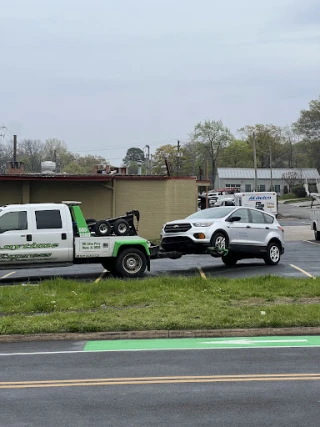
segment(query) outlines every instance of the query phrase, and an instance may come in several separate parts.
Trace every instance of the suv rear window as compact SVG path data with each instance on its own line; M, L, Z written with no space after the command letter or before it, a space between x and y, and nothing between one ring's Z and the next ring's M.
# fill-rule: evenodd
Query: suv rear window
M265 213L262 215L264 215L264 219L266 223L271 224L274 222L274 217Z

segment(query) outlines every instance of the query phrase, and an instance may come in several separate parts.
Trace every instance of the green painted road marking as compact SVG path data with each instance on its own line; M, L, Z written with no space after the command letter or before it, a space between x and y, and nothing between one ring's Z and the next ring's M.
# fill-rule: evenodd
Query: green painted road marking
M202 338L146 339L118 340L94 341L88 341L85 346L84 351L135 351L158 350L176 350L199 349L217 349L246 348L270 348L275 347L279 348L288 347L320 347L320 336L292 336L272 337L267 337L215 338Z

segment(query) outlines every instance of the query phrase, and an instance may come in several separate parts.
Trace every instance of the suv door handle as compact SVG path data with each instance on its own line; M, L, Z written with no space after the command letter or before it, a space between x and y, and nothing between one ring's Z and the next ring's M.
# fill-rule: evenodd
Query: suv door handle
M67 240L67 234L66 233L62 233L61 235L61 239L63 240Z
M28 241L32 241L32 235L31 234L27 234L26 236L26 240Z
M247 225L246 228L251 228L251 226Z
M265 227L266 230L267 228L267 230L271 228L267 227Z

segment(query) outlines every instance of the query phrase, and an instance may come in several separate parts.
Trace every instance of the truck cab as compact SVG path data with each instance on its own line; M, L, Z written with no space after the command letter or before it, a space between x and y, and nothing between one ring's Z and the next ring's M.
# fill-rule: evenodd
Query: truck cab
M61 204L48 203L49 204L15 204L0 207L0 264L13 265L17 267L31 264L36 265L51 263L68 262L72 263L73 257L73 225L68 206Z

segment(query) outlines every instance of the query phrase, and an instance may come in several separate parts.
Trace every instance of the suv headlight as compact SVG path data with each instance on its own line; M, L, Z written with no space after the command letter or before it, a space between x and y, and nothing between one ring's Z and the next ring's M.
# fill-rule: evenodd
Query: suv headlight
M199 222L193 223L193 226L198 227L208 227L212 225L213 224L212 220L211 222Z

